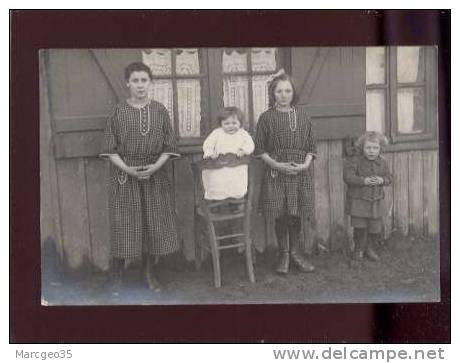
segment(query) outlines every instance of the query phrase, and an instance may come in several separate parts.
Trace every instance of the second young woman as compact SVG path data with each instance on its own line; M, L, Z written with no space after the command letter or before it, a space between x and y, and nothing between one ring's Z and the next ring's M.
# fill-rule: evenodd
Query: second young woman
M262 158L268 166L264 178L264 184L262 188L261 205L266 218L275 222L275 229L279 247L279 260L275 270L281 274L286 274L289 270L290 262L303 272L309 272L314 270L314 266L303 256L300 246L300 234L303 223L311 223L314 219L314 187L311 161L316 157L316 145L311 123L305 110L295 106L296 94L290 76L280 72L269 84L269 93L270 101L273 106L261 115L258 122L255 139L256 148L254 155Z

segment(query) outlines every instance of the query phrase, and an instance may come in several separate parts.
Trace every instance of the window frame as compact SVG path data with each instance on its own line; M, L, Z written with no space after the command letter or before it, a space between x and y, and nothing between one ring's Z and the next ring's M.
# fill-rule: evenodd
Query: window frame
M203 48L197 47L198 53L199 70L200 72L196 74L177 74L177 70L176 68L177 62L176 58L177 56L176 51L179 49L189 49L187 48L166 48L171 50L171 74L165 75L153 75L152 81L163 80L171 81L172 86L173 108L173 114L172 121L178 145L191 145L198 144L203 141L203 136L193 137L181 136L179 133L179 116L178 93L178 81L183 80L200 80L200 91L201 95L200 100L200 135L206 135L208 123L202 121L209 120L210 109L209 111L209 92L208 94L209 83L208 48Z
M385 67L384 71L385 83L373 84L366 84L366 95L368 90L385 90L385 105L384 130L384 134L389 136L391 132L391 122L390 118L391 110L391 106L390 101L391 97L390 82L390 56L389 47L384 47L385 55Z
M394 145L410 142L419 142L424 144L428 141L436 140L437 136L437 64L436 60L437 52L435 46L423 46L425 67L424 68L424 82L397 83L397 50L398 46L385 46L385 84L366 84L366 90L385 90L385 103L384 134L391 140L390 148ZM398 89L407 87L410 88L424 87L424 106L425 110L424 129L422 133L406 134L398 133L397 96Z
M290 53L290 48L282 47L277 47L276 64L276 69L273 71L262 71L252 72L252 66L251 51L247 52L248 72L235 72L231 73L223 71L223 52L226 48L222 47L220 48L206 48L208 52L208 80L210 118L207 125L208 130L212 130L219 110L224 107L223 86L224 77L233 76L248 76L248 102L249 114L246 116L249 124L249 132L252 133L255 131L256 120L254 118L253 83L251 78L255 75L261 75L272 74L276 72L281 68L285 69L288 74L291 70ZM243 47L250 50L253 47Z
M252 49L256 47L245 47L237 48L225 47L227 48L221 48L221 53L228 49L246 49L246 57L247 71L239 72L224 72L223 68L223 64L221 61L220 68L221 75L222 77L221 86L223 89L223 82L224 78L229 77L237 77L244 76L248 77L248 112L247 119L249 126L249 133L253 133L255 130L256 121L254 115L254 98L253 81L253 77L258 76L266 76L271 75L277 72L282 67L281 65L285 57L284 56L283 48L279 47L269 47L276 49L275 58L275 69L268 71L253 71L252 53ZM264 47L257 47L258 48L266 48ZM222 96L222 103L223 101L223 94Z
M434 57L436 53L433 46L423 46L425 67L424 65L424 82L399 83L397 80L397 56L398 46L388 47L389 59L389 66L390 106L390 123L389 127L391 139L395 143L430 140L436 138L437 122L436 92L437 86L435 83L436 77L436 62ZM411 134L403 134L398 132L397 97L398 89L403 88L416 88L419 87L424 87L424 97L425 119L423 120L424 128L423 132Z

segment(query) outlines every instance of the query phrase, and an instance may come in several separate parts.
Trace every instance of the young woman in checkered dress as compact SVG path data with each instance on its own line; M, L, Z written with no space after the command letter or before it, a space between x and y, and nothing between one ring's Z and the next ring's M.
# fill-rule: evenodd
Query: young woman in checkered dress
M119 280L123 264L127 261L138 260L145 256L146 275L150 288L157 289L158 284L151 274L151 257L171 254L179 249L174 209L172 203L170 180L163 166L171 158L179 156L168 112L164 106L148 98L148 90L153 77L150 69L144 63L132 63L125 70L125 77L130 93L130 98L117 105L107 123L103 155L111 160L109 186L109 213L111 250L113 266Z
M299 235L304 222L314 222L314 191L313 174L311 162L316 156L316 145L311 123L305 110L295 106L296 93L290 77L281 71L270 83L268 91L272 107L260 115L257 127L255 141L256 148L254 155L263 159L267 166L262 187L261 206L267 219L274 222L279 249L279 260L276 267L276 271L281 274L288 274L290 262L302 272L309 272L314 270L314 266L308 262L301 252Z

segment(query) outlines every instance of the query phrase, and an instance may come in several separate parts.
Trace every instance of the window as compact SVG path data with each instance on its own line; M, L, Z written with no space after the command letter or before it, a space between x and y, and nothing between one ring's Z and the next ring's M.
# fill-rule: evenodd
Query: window
M379 131L390 137L393 142L414 141L434 138L437 117L436 108L436 56L434 47L404 46L400 47L366 47L366 130Z
M271 74L275 73L278 65L277 58L277 48L227 48L223 50L222 59L223 83L223 97L225 106L236 106L243 110L247 118L246 128L252 131L261 113L267 109L268 105L268 80Z
M154 78L153 86L150 91L150 96L165 105L169 112L174 128L180 137L200 137L202 133L201 130L201 119L206 117L207 113L207 109L202 106L202 102L205 98L204 93L206 85L206 56L205 51L195 48L188 48L186 49L150 49L142 51L142 56L143 62L151 68Z
M282 55L286 52L276 48L192 48L160 49L142 49L142 59L151 69L154 76L154 81L150 93L151 97L165 105L170 114L173 125L180 142L187 144L199 144L210 129L214 127L217 110L224 106L237 106L245 112L246 120L244 126L248 131L253 131L259 115L268 108L268 77L282 67Z

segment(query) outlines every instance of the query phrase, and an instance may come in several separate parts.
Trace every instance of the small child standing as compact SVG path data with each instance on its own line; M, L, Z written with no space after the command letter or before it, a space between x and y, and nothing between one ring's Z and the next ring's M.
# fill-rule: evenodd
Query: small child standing
M353 228L353 236L355 244L354 258L360 260L365 256L372 261L377 261L381 258L374 249L374 245L381 232L383 223L382 219L386 212L386 209L384 200L385 196L383 187L392 184L392 178L386 161L380 155L383 146L388 143L386 137L380 133L371 131L363 134L357 141L356 146L358 153L347 161L344 166L343 178L348 187L347 192L346 211L351 217L351 224Z
M241 157L245 155L250 155L255 149L254 143L250 135L241 126L243 119L243 114L241 110L236 107L225 107L217 116L219 127L212 131L210 135L206 138L203 145L204 159L217 159L220 155L233 154L237 157ZM248 165L239 165L232 167L223 167L218 169L208 170L203 170L203 184L205 191L205 199L210 200L221 200L229 198L240 198L244 197L247 191L248 183Z

